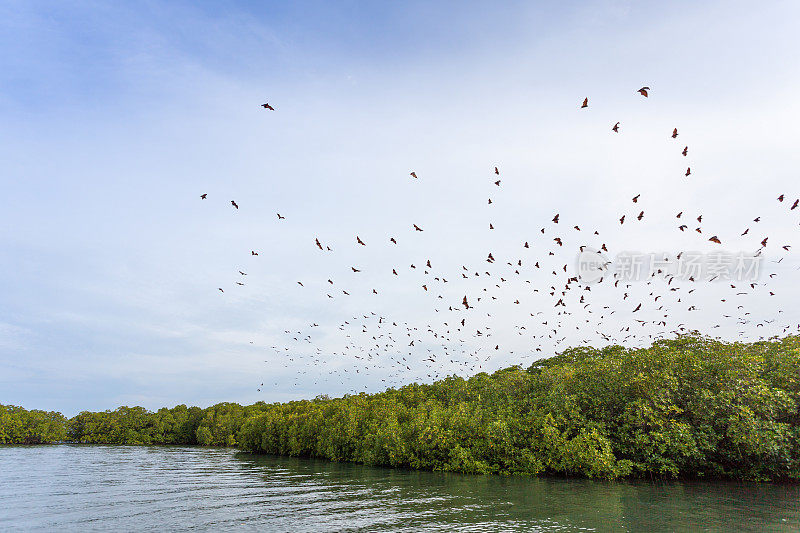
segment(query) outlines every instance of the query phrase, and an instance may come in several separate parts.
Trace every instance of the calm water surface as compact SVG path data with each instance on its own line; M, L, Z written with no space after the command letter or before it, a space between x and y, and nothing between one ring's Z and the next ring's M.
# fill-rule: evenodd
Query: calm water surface
M663 484L493 477L393 470L311 460L248 455L231 450L177 447L58 446L0 447L0 531L185 530L216 531L235 529L261 531L739 531L800 531L800 487L727 483L677 483Z

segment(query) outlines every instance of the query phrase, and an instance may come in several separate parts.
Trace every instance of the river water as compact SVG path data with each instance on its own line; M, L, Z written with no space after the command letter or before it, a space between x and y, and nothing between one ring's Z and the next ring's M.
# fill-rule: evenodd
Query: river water
M206 531L241 530L264 531L641 531L800 531L800 486L735 483L677 483L613 482L449 474L377 468L315 460L249 455L232 450L189 447L137 447L59 445L24 447L0 447L0 531L74 531L191 530Z

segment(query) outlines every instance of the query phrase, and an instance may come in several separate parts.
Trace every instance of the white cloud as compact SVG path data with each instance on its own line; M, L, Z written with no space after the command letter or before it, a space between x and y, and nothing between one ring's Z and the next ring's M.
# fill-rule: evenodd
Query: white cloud
M776 3L753 12L750 6L717 3L680 9L600 2L553 14L507 7L485 14L494 24L463 15L441 31L453 42L409 40L391 25L374 47L353 46L348 37L283 30L253 13L235 13L217 23L198 11L162 8L159 15L188 20L175 34L135 13L130 27L147 29L139 39L115 22L97 36L123 31L98 73L77 57L70 75L55 71L50 81L64 83L65 103L5 96L0 109L10 127L0 134L0 155L7 164L0 207L0 316L21 330L0 329L0 364L41 378L20 382L8 393L29 403L47 398L93 408L141 399L147 406L220 400L274 399L363 389L427 378L429 373L492 369L551 353L555 346L542 322L558 320L548 288L564 284L549 273L569 262L594 228L613 250L661 251L711 247L706 238L677 232L675 211L704 215L706 230L721 234L728 249L753 249L739 234L757 214L764 218L751 232L770 236L769 259L787 256L772 284L776 297L747 297L755 320L785 315L772 327L747 330L746 338L761 335L794 317L796 255L779 250L793 238L797 211L777 211L776 194L800 195L794 184L798 111L793 3ZM649 286L633 287L629 300L597 290L595 307L613 306L600 325L608 335L632 324L631 301L648 298ZM685 298L705 305L702 315L672 306L670 321L708 330L721 318L715 290ZM14 59L16 72L49 79L42 67L55 60L49 39ZM483 292L488 251L502 264L523 258L526 283L496 264L491 279L508 278L495 303ZM390 327L359 333L370 311L396 322L394 354L368 351ZM560 348L598 337L577 310L559 329ZM470 336L451 333L448 357L427 328L442 332L466 315ZM465 293L487 302L467 315L448 312ZM75 43L74 29L67 23L50 28L56 43ZM403 322L419 328L417 348L409 358ZM545 336L541 353L517 327ZM41 23L40 17L12 12L21 27ZM430 32L444 21L442 13L413 31ZM633 218L643 208L646 220L619 226L620 214ZM14 357L23 340L34 352L22 362ZM547 256L557 234L566 240L556 257ZM734 322L717 331L737 338L739 329ZM634 92L641 84L653 87L647 101ZM502 187L492 185L494 165L501 168ZM492 337L472 338L473 330L487 326ZM313 239L334 247L334 253L319 252ZM257 107L265 98L277 107L274 113ZM263 396L253 396L260 382L271 383ZM427 278L421 268L429 257L434 266ZM563 220L556 229L549 221L557 211ZM428 347L437 354L437 363L427 364ZM468 265L471 279L463 281L461 265ZM681 130L678 140L668 138L673 126ZM682 178L686 165L692 165L692 179ZM409 370L392 358L407 357ZM93 17L108 25L108 12ZM587 95L589 110L577 109ZM620 135L609 131L620 120ZM691 156L679 156L686 143Z

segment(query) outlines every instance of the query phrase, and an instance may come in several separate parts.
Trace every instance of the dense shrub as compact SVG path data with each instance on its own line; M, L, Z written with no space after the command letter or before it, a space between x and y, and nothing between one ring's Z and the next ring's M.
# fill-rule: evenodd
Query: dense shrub
M695 335L656 341L650 348L628 349L616 346L601 349L575 348L526 368L514 367L465 379L453 376L430 384L413 384L371 395L363 394L333 399L326 397L280 404L243 406L226 402L205 409L182 406L150 412L140 407L124 407L100 413L83 412L68 421L58 414L0 405L0 443L47 442L67 439L78 442L120 444L198 444L212 446L235 446L255 452L324 458L375 465L460 472L532 475L553 474L609 479L629 476L662 478L695 477L758 480L800 480L800 337L753 343L725 343Z
M21 407L6 405L0 405L0 444L36 444L61 441L66 438L66 420L60 413L35 410L28 411Z
M414 384L372 395L365 394L276 405L245 422L239 437L241 447L252 451L295 456L311 456L376 465L477 473L532 474L546 473L610 479L625 476L669 478L706 477L763 480L800 479L800 340L794 336L772 342L724 343L695 335L658 341L646 349L626 349L617 346L601 349L577 348L538 362L527 369L516 367L464 379L452 377L427 385Z

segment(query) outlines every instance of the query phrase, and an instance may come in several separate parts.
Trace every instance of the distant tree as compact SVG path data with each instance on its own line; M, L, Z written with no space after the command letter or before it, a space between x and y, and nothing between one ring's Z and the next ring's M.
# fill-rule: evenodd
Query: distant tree
M67 437L66 420L60 413L35 410L28 411L21 407L6 405L0 405L0 444L38 444L64 441Z

